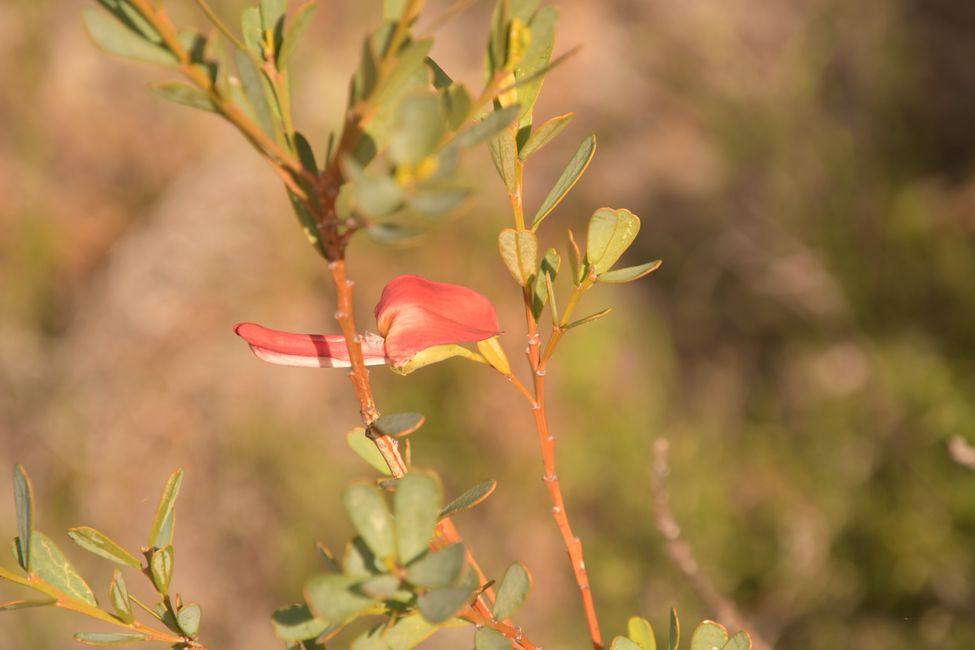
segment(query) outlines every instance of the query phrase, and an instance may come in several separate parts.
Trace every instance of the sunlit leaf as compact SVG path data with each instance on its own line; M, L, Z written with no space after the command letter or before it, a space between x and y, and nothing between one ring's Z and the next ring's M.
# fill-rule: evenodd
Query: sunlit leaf
M248 104L251 108L255 119L263 132L269 135L272 139L276 137L271 108L268 101L260 74L251 57L241 50L235 50L235 61L240 82Z
M391 246L402 245L404 246L416 241L424 235L424 231L404 225L393 223L376 223L370 224L367 228L367 232L372 239L378 243Z
M530 156L538 151L558 135L570 123L574 116L574 113L568 113L563 115L551 118L532 130L528 139L520 149L518 155L521 160L525 160Z
M561 257L554 248L550 248L546 252L539 267L539 271L536 275L533 292L532 305L533 316L538 319L542 311L549 300L549 287L551 283L557 276L561 263Z
M49 606L57 603L56 599L40 599L36 600L16 600L0 604L0 611L9 611Z
M400 618L391 627L385 624L379 625L355 639L351 646L351 650L410 650L429 638L439 627L427 621L421 616L414 614Z
M727 641L721 650L750 650L752 646L750 635L745 631L739 631Z
M678 648L680 637L680 626L678 616L676 610L672 608L670 611L670 620L669 631L668 650L675 650Z
M169 81L155 84L151 87L154 93L163 98L176 103L206 111L213 112L217 110L215 106L206 94L201 91L194 86L178 81Z
M134 620L131 604L126 584L120 570L116 568L113 572L113 578L109 587L109 596L112 606L116 613L123 622L130 623Z
M77 544L90 552L117 563L139 569L142 565L138 559L104 534L90 527L78 527L69 529L68 536Z
M572 157L553 187L542 203L533 219L531 227L534 231L547 216L551 213L583 175L594 155L596 147L595 136L590 135L583 142Z
M14 466L13 481L13 488L18 530L17 546L19 563L24 570L30 572L31 568L31 537L33 530L33 514L34 506L32 485L30 479L23 466L18 464Z
M499 251L506 267L519 286L526 286L535 272L537 263L537 239L534 233L529 230L504 229L500 232L498 240Z
M593 322L606 316L612 311L612 308L608 308L598 312L594 313L574 321L566 325L566 329L570 329Z
M358 455L378 471L386 475L391 475L391 471L374 443L366 436L365 431L362 427L356 427L347 433L346 437L349 447Z
M200 605L194 603L184 606L177 614L177 622L180 629L188 636L194 636L198 634L202 616L202 610Z
M93 646L111 646L146 641L150 638L147 634L128 632L114 632L112 633L78 633L74 635L75 639L83 644Z
M444 507L440 514L440 518L450 517L462 512L473 508L487 499L495 490L497 486L497 482L493 479L489 479L472 487L456 498Z
M630 639L637 643L642 650L656 650L656 640L650 623L645 619L638 617L631 617L628 621L628 635Z
M625 283L637 280L646 276L658 269L661 265L660 259L655 261L635 266L605 272L597 276L597 281L603 283Z
M284 42L277 56L277 67L281 70L288 70L296 46L311 23L317 8L317 0L310 0L299 7L290 19L284 38Z
M540 74L549 64L554 46L555 29L559 16L557 9L551 5L540 9L528 23L531 36L531 42L526 52L514 69L515 80L525 82L517 90L518 103L521 107L519 115L524 117L530 115L539 95L545 74Z
M713 621L705 620L699 624L692 634L690 650L722 650L729 638L728 632L724 626Z
M390 139L389 154L391 160L398 164L417 164L433 152L444 133L445 123L440 96L432 93L422 93L408 96L401 102L397 111L394 128Z
M147 546L157 548L172 544L174 537L175 502L179 492L184 473L181 468L170 475L163 490L152 527L148 539Z
M488 113L484 118L476 122L456 136L454 140L455 145L464 148L468 148L491 138L510 125L516 119L518 112L518 106L511 106Z
M471 194L471 190L467 188L446 187L442 188L421 189L416 191L409 199L409 204L413 211L425 217L439 217L451 212Z
M629 638L618 636L613 639L610 650L641 650L641 646Z
M149 562L149 566L152 579L157 591L161 594L167 594L171 583L174 567L174 550L172 545L167 545L153 552Z
M609 271L634 241L640 229L640 219L627 209L619 209L601 208L594 213L589 221L588 230L586 258L589 265L594 268L597 274L601 275Z
M493 163L499 175L503 181L509 194L515 193L517 189L518 175L517 147L514 132L510 129L504 129L489 142L489 149Z
M93 593L89 586L68 561L56 544L42 533L36 530L32 532L30 544L31 574L35 575L70 597L92 606L97 606L97 602Z

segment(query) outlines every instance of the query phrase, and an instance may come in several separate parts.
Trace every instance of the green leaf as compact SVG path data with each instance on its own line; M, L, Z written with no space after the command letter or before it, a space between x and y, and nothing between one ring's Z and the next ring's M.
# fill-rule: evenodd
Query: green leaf
M594 213L589 220L586 258L589 265L594 269L598 276L608 272L634 241L640 229L640 219L627 209L619 209L601 208Z
M382 494L378 488L373 485L362 483L348 488L343 496L343 503L355 529L366 544L381 561L396 555L396 543L392 518Z
M71 539L81 547L90 552L117 563L139 569L142 565L138 559L104 534L90 527L77 527L69 529L68 534Z
M179 492L184 473L182 469L177 469L168 479L162 493L153 524L148 539L147 547L158 548L172 544L174 536L175 516L175 501Z
M318 227L313 216L305 205L294 192L289 189L288 194L293 210L296 215L304 233L309 243L325 258L325 251L323 243L319 234Z
M394 507L396 526L397 545L400 562L405 565L411 562L427 550L434 533L442 503L443 494L440 481L435 475L414 471L400 479L394 497Z
M199 630L202 614L201 606L195 603L184 606L177 614L177 623L181 631L191 637L196 636Z
M97 602L93 593L89 586L68 561L55 543L42 533L36 530L32 532L30 544L31 574L40 578L58 590L74 599L97 607Z
M436 625L432 624L416 614L402 617L391 626L384 624L379 625L355 639L351 646L351 650L409 650L415 647L431 636L440 628Z
M435 624L444 622L455 616L460 610L464 608L473 597L474 589L466 586L440 588L431 590L419 597L418 601L419 611L426 620Z
M251 108L254 117L263 132L275 139L276 135L270 106L267 99L259 71L251 57L246 53L240 50L235 50L235 60L238 74L247 102Z
M546 252L540 265L539 271L536 275L533 292L532 309L534 317L537 320L549 299L549 291L548 287L557 276L561 263L561 257L554 248L550 248ZM549 282L545 281L548 276Z
M630 639L637 643L642 650L656 650L656 643L654 634L650 623L645 619L638 617L631 617L628 621L628 635Z
M351 576L328 574L319 574L311 577L305 584L304 595L311 611L317 617L331 623L341 623L369 610L375 603L374 599L363 595L356 589L362 578Z
M612 310L612 308L608 308L598 312L594 313L566 325L565 329L568 330L600 319L608 315Z
M276 26L278 22L284 15L286 8L286 0L260 0L260 7L261 25L264 30L273 30Z
M524 161L530 156L538 151L558 135L570 123L574 116L574 113L569 113L551 118L532 130L528 139L519 150L518 154L520 159Z
M546 6L535 14L528 24L531 36L531 42L526 52L514 69L515 80L522 83L517 92L518 101L521 107L520 118L530 116L538 97L544 80L544 73L549 64L554 46L555 30L559 17L558 10L553 6Z
M374 553L369 548L361 538L357 536L346 545L345 554L343 558L342 569L343 573L350 576L357 576L361 578L369 578L381 572L382 568Z
M251 54L259 60L263 60L263 50L262 46L263 34L263 28L260 7L256 5L244 9L241 15L241 27L244 43Z
M489 479L469 489L446 505L441 511L440 516L442 518L450 517L462 512L473 508L487 499L495 490L497 486L497 481L493 479Z
M474 646L475 650L510 650L512 646L506 637L499 632L490 628L482 627L476 630L474 638Z
M428 588L437 588L455 585L460 578L465 565L466 555L466 547L461 543L448 546L440 551L430 552L416 560L408 568L407 580L415 585Z
M392 246L404 246L416 241L424 235L424 231L399 224L393 223L377 223L368 225L367 230L370 237L375 241L380 244Z
M207 95L195 87L179 81L169 81L155 84L151 87L154 93L163 98L176 103L198 109L211 112L216 112L216 108Z
M498 588L493 611L495 618L500 619L510 618L524 603L527 599L531 589L531 578L526 568L519 561L509 566Z
M506 267L519 286L527 286L536 269L537 259L537 239L533 231L525 230L504 229L500 232L498 240L500 253Z
M409 198L409 204L412 209L419 214L426 217L439 217L452 211L470 195L471 191L467 188L454 188L446 187L433 189L419 189Z
M610 650L641 650L641 646L635 642L625 637L614 637Z
M150 639L148 635L139 633L121 632L115 632L111 633L77 633L73 636L76 640L86 645L95 646L111 646L146 641Z
M727 643L723 646L722 650L751 650L752 642L749 634L745 631L740 631L730 638Z
M489 142L489 149L493 163L509 194L513 194L517 191L518 174L517 147L514 132L510 129L505 129Z
M128 28L143 36L145 39L157 44L161 43L162 40L158 33L136 8L131 5L128 0L97 0L100 4Z
M551 213L583 175L594 155L596 147L596 137L592 135L585 139L571 159L538 210L531 224L532 230L536 230L543 220Z
M329 628L329 624L313 615L306 604L294 605L277 609L272 615L272 622L276 636L280 639L288 642L314 639L318 637Z
M454 83L441 91L441 95L447 120L448 128L452 131L459 129L467 120L471 110L472 102L472 98L464 85Z
M402 205L404 197L404 189L388 175L371 176L352 159L347 157L345 161L345 170L349 178L353 183L356 204L362 212L371 217L378 218L385 216L395 211Z
M387 464L373 442L366 436L364 427L356 427L347 433L346 438L349 447L358 455L378 471L388 476L392 475Z
M284 41L277 57L277 66L279 70L287 71L296 46L311 23L317 8L317 0L311 0L299 7L292 17L285 34Z
M167 545L153 552L149 562L150 573L157 592L163 595L167 594L171 583L174 566L174 550L172 545Z
M409 4L409 0L383 0L383 17L385 20L396 21L400 20Z
M418 86L417 82L421 79L426 79L429 73L425 65L425 61L433 44L433 38L425 38L411 42L397 54L395 63L392 69L384 79L380 80L374 91L369 98L368 105L379 110L383 110L387 107L395 107L398 103L399 98L410 89Z
M384 600L392 598L400 590L401 580L397 576L389 574L383 574L361 583L358 587L363 594L371 598L378 600Z
M173 65L178 64L178 59L172 52L149 41L136 31L127 27L121 22L103 11L88 6L81 11L87 32L97 46L109 54L154 64Z
M639 265L606 272L597 276L597 281L604 283L625 283L637 280L646 276L658 269L661 265L660 259L655 261Z
M41 607L52 605L56 603L56 599L39 599L37 600L20 600L10 601L6 603L0 604L0 611L9 611Z
M488 113L484 118L476 122L457 135L454 140L455 145L461 148L468 148L476 145L493 137L506 128L516 119L518 112L518 106L510 106L505 108Z
M722 650L729 638L728 632L724 626L718 623L709 620L705 620L699 624L692 634L690 650Z
M669 650L675 650L678 648L680 637L680 628L678 616L675 609L671 608L670 613L669 638L668 646Z
M581 275L583 270L582 256L578 245L571 229L567 230L567 237L570 261L572 272L573 285L577 286L581 283L582 279Z
M33 512L34 506L32 485L30 479L23 466L18 464L14 466L13 481L14 497L18 529L17 554L21 567L29 573L31 569L31 539L33 528Z
M383 415L372 424L373 428L385 435L397 438L408 436L418 430L425 422L425 415L418 413L406 412Z
M295 149L298 155L303 168L307 171L313 174L318 174L318 168L313 149L306 137L301 133L296 131L294 134Z
M390 139L389 156L394 163L415 165L420 162L434 151L444 133L445 123L440 96L434 93L426 92L408 96L401 102L397 111L393 132Z
M124 579L120 570L116 568L113 572L113 577L109 587L109 598L114 610L121 620L126 623L130 623L134 621L134 617L126 585Z

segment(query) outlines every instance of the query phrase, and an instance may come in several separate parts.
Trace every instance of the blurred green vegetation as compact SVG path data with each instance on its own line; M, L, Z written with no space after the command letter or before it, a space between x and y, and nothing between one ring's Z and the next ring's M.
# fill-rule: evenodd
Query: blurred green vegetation
M778 648L970 649L975 635L975 473L950 461L945 442L956 433L975 441L975 175L975 40L975 5L947 0L673 3L654 0L611 0L562 4L561 50L582 41L586 49L545 83L538 118L577 110L576 122L528 168L529 202L541 200L582 137L595 131L600 146L589 174L543 228L542 244L562 247L565 226L580 232L593 208L630 207L645 223L631 261L663 258L664 268L638 284L600 290L581 312L614 306L613 315L569 335L549 374L562 481L607 634L622 632L628 615L643 614L663 631L669 606L676 605L686 623L712 615L668 560L653 523L648 474L654 437L671 440L670 504L705 573ZM137 548L166 475L175 466L186 467L177 535L176 589L204 606L203 636L215 647L274 648L268 617L275 606L298 600L303 576L316 569L315 538L338 548L350 531L340 507L341 486L366 472L342 442L357 413L344 374L272 368L252 359L230 330L238 319L309 332L332 325L323 270L290 217L283 190L227 127L206 116L163 104L144 89L158 72L103 57L85 40L77 15L83 1L15 0L0 9L0 304L0 467L23 461L36 480L40 527L68 546L64 528L90 523ZM492 476L500 481L496 495L457 523L491 572L523 559L536 576L536 589L520 622L545 647L583 647L584 627L540 477L535 435L515 393L483 369L449 361L406 378L373 370L380 408L420 410L429 416L412 449L415 463L442 471L450 495ZM351 250L363 325L385 280L407 271L473 286L497 301L511 358L524 347L516 291L496 256L494 236L506 223L503 193L485 154L466 161L480 197L418 249L387 250L363 240ZM297 111L319 144L337 124L361 32L377 13L366 3L325 2L305 45L296 84ZM0 614L0 636L13 647L62 648L84 624L63 613L32 611ZM445 26L436 55L461 78L477 81L487 2ZM71 555L104 594L108 570L68 547ZM12 500L0 498L0 536L15 536ZM191 19L191 3L169 0L175 14ZM454 636L428 647L469 646ZM244 3L213 3L229 16Z

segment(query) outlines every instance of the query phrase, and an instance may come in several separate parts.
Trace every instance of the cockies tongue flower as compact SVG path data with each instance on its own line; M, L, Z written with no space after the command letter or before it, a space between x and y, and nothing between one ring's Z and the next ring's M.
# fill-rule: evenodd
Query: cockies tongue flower
M478 292L462 286L430 281L414 275L403 275L386 284L375 310L380 335L368 333L360 337L365 365L390 364L394 370L405 374L419 367L454 356L460 356L483 361L478 355L456 344L485 341L499 335L499 329L496 312L489 300ZM253 323L243 323L236 326L235 332L247 342L256 356L271 363L307 367L350 367L349 352L342 335L296 334L269 329Z

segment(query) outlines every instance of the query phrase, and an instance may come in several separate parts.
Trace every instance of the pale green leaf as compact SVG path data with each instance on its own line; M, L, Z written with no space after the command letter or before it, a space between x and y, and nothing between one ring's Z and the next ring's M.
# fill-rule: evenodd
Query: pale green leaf
M112 16L98 9L87 7L81 11L87 32L97 46L110 54L153 64L174 65L178 63L177 57L170 51L152 43L139 33L128 27Z
M147 546L157 548L172 544L174 536L175 502L179 492L184 473L181 468L170 475L163 490L148 540Z
M150 638L148 635L140 633L122 632L115 632L111 633L78 633L74 635L75 639L83 644L93 646L111 646L146 641Z
M608 271L597 276L597 281L603 283L624 283L631 282L646 276L658 269L661 265L660 259L655 261L631 267Z
M151 87L154 93L163 98L176 103L198 109L210 112L216 112L216 107L205 93L194 86L178 81L169 81L155 84Z
M452 618L469 603L473 596L475 590L467 585L463 586L440 588L431 590L422 595L418 600L419 611L426 620L435 624L444 622Z
M640 219L627 209L619 209L601 208L594 213L589 221L588 230L586 260L599 276L610 270L634 241L640 229Z
M574 113L568 113L563 115L551 118L532 130L530 135L525 143L520 149L518 155L521 160L525 160L530 156L538 151L558 135L570 123L574 116Z
M594 155L596 147L596 138L591 135L583 141L542 203L532 221L532 230L536 229L541 223L558 205L583 175Z
M505 129L489 142L489 149L493 163L509 194L514 194L517 190L518 175L517 146L514 132L510 129Z
M430 552L418 559L408 567L407 579L413 584L421 587L434 588L446 587L456 584L462 575L466 559L466 549L463 543L457 543L435 552Z
M113 572L113 578L110 584L109 591L109 596L112 606L116 613L123 622L130 623L134 620L131 604L126 584L120 570L116 568Z
M391 160L397 164L417 164L433 152L444 133L445 123L440 96L433 93L426 92L408 96L401 102L397 111L393 131L390 139L389 154Z
M731 637L721 650L751 650L752 642L749 634L745 631L740 631Z
M358 455L378 471L386 475L391 475L389 468L373 441L368 438L365 433L365 429L361 427L356 427L347 433L346 437L349 447Z
M194 603L184 606L177 614L177 623L180 629L188 636L196 636L199 630L202 616L202 610L200 605Z
M358 591L357 586L361 581L359 577L330 574L319 574L311 577L306 583L304 591L305 597L311 611L317 617L329 623L341 623L369 610L376 603L373 599L363 595Z
M73 567L54 542L39 531L33 531L30 542L31 574L40 578L56 589L70 597L92 606L97 606L97 602L93 593L89 586Z
M68 536L77 544L90 552L117 563L139 569L142 565L138 559L104 534L90 527L78 527L69 529Z
M498 588L493 609L494 616L498 619L510 618L524 603L527 599L531 589L531 577L524 565L518 562L509 566Z
M656 650L656 640L650 623L645 619L638 617L631 617L628 621L628 634L629 638L638 644L642 650Z
M153 552L149 562L150 573L157 592L164 595L167 594L172 578L174 567L174 550L172 545L167 545Z
M19 535L16 544L21 567L26 571L31 572L31 538L33 530L33 512L34 508L32 484L26 471L20 464L14 466L13 481L13 487L18 530Z
M413 433L421 427L425 422L425 415L418 413L406 412L404 413L396 413L383 415L372 424L373 428L385 435L398 438L407 436Z
M378 488L373 485L361 483L348 488L343 496L343 503L355 529L375 555L382 560L393 557L396 553L396 543L392 518L382 494Z
M729 638L728 632L724 626L713 621L705 620L699 624L692 634L690 650L722 650Z
M497 631L490 628L482 627L476 630L474 638L474 646L475 650L510 650L512 645L504 635Z
M613 639L610 650L641 650L641 646L635 642L628 638L618 636Z
M458 147L468 148L492 138L502 130L510 126L517 116L518 106L509 106L509 107L494 111L488 114L482 119L474 123L455 137L454 142Z
M313 615L306 604L294 605L277 609L272 615L272 623L276 636L280 639L290 642L315 639L329 628L329 624Z
M413 471L399 480L394 497L394 506L398 554L401 564L408 564L428 549L438 519L443 497L440 480L434 475L417 471Z
M499 251L506 267L519 286L527 286L535 272L537 263L537 239L533 231L525 230L503 229L499 235L498 241L499 245Z
M289 66L296 46L311 23L317 8L317 0L310 0L299 7L292 17L289 23L284 37L284 41L277 57L277 67L281 70L287 70Z
M351 650L409 650L417 646L435 633L440 627L427 621L421 616L415 614L402 617L391 626L379 625L355 639L351 646Z

